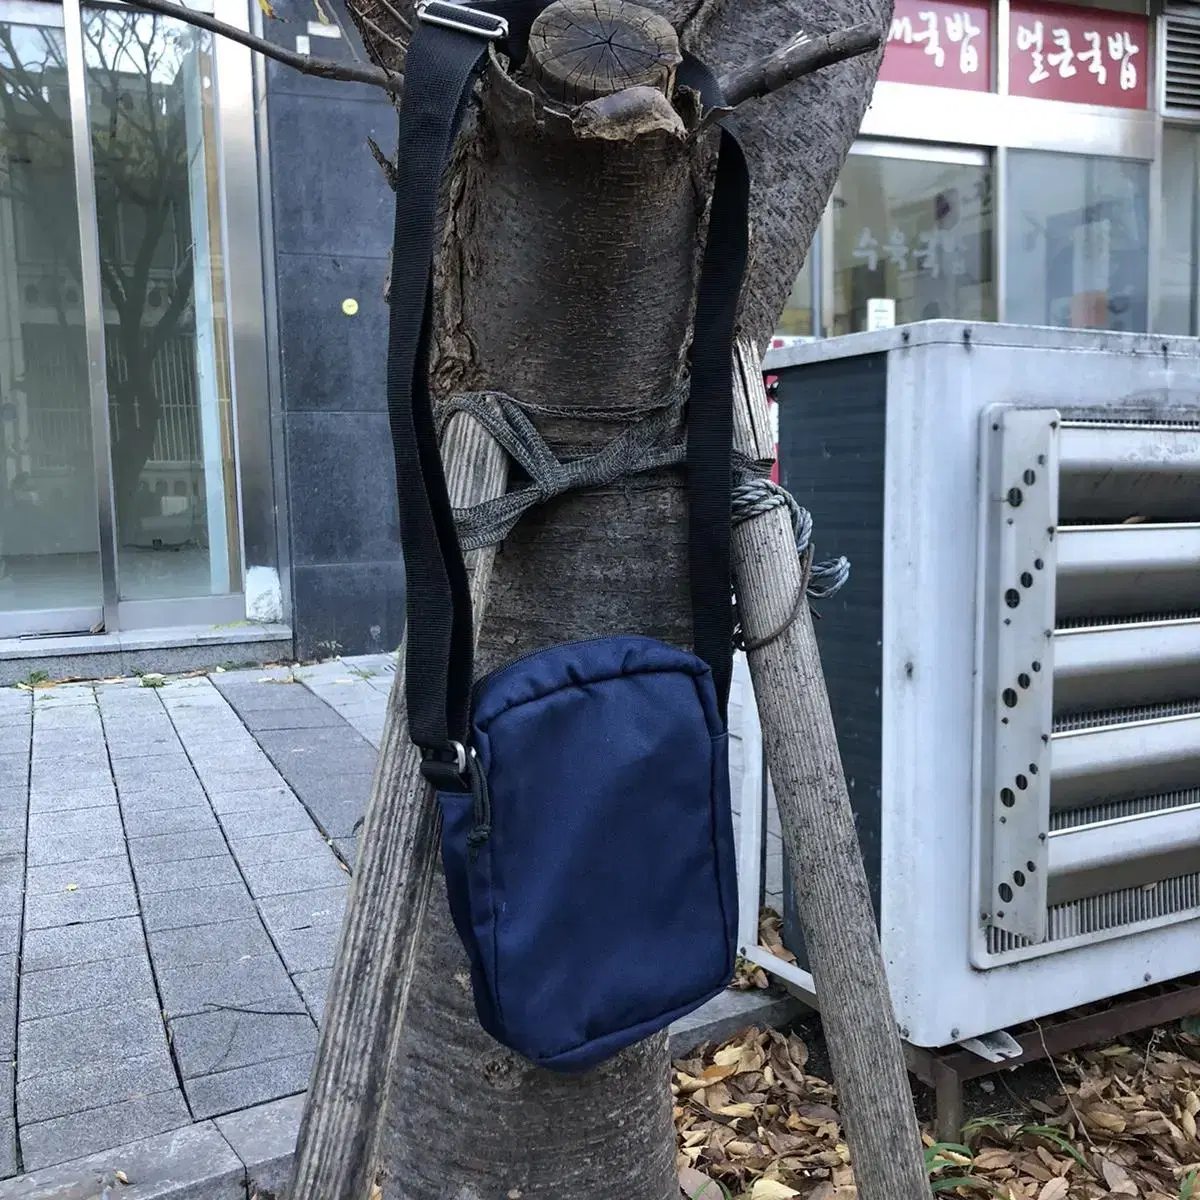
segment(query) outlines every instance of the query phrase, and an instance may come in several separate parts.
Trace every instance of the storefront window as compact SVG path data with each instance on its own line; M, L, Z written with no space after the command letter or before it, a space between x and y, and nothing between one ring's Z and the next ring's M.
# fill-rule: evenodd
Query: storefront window
M1009 156L1009 215L1006 232L1007 294L1005 319L1014 323L1134 331L1147 329L1149 164L1130 161L1032 151L1012 151Z
M778 320L776 335L810 337L814 332L813 312L812 261L814 251L811 247L806 260L798 274L782 314Z
M875 326L940 318L989 321L995 317L992 253L993 208L990 165L982 152L947 149L905 152L902 147L859 146L844 166L833 196L833 309L829 332L837 335Z
M1197 308L1197 271L1200 242L1200 206L1198 194L1200 183L1200 140L1194 132L1167 127L1163 131L1162 177L1162 244L1159 261L1160 271L1160 296L1157 332L1194 336L1200 332Z

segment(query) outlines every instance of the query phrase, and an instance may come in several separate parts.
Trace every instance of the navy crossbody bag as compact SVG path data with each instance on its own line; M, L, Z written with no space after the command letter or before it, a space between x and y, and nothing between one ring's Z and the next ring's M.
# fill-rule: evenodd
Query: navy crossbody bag
M444 479L428 387L428 348L437 191L463 110L494 40L519 60L531 21L545 3L516 0L473 8L433 0L418 7L420 21L407 53L397 159L397 210L391 281L388 384L407 582L407 705L409 729L443 812L443 861L452 917L469 956L476 1007L482 1025L496 1039L544 1067L562 1071L586 1070L700 1005L729 984L735 959L736 889L725 713L732 670L730 539L733 329L747 252L748 173L738 141L723 127L694 324L686 459L694 654L637 634L550 646L473 683L473 622L466 570ZM720 91L709 71L689 56L677 74L711 108L722 107Z

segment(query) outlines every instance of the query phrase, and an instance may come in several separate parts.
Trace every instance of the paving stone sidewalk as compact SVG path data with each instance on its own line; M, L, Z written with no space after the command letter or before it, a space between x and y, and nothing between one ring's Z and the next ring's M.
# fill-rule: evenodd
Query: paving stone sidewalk
M394 672L392 656L376 656L305 667L228 672L145 685L158 679L65 685L37 690L0 689L0 1054L14 1066L0 1077L0 1180L162 1134L166 1161L192 1140L212 1136L239 1161L239 1139L253 1143L259 1115L293 1122L311 1070L319 1022L355 856L356 826L365 806ZM781 870L777 820L771 819L768 855L768 900L778 904ZM740 686L732 699L731 728L738 729ZM0 1197L43 1194L34 1190L10 1191L0 1182ZM740 742L732 750L736 804Z

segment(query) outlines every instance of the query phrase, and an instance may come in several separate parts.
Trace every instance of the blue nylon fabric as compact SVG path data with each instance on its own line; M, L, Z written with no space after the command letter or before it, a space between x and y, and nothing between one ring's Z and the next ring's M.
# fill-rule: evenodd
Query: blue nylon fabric
M497 1039L543 1066L562 1071L586 1070L702 1004L725 987L733 974L736 931L736 885L728 775L728 744L709 667L696 656L644 637L620 637L556 646L518 661L483 681L475 694L473 742L490 786L490 836L475 850L467 840L477 821L471 795L438 793L443 810L443 857L453 918L471 960L476 1006L482 1025Z

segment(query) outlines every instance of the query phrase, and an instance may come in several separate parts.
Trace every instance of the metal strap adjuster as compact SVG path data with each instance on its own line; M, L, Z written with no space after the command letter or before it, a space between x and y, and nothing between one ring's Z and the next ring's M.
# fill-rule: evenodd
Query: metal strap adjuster
M447 0L420 0L416 9L418 19L425 23L463 32L491 41L508 38L509 30L508 21L497 15Z
M455 790L469 787L469 760L471 752L461 743L452 740L445 749L433 749L426 747L422 749L421 770L423 776L437 788Z

